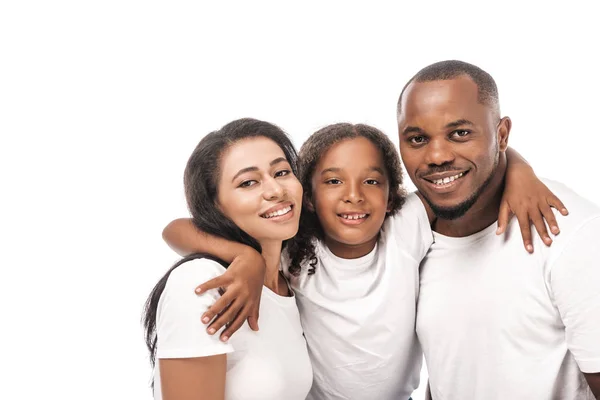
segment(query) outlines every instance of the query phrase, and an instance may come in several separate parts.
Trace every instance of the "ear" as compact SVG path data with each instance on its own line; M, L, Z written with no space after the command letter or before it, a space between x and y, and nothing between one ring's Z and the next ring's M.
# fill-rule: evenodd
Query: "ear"
M498 124L497 129L497 137L500 151L505 152L508 146L508 141L510 132L512 125L512 123L509 117L503 117Z

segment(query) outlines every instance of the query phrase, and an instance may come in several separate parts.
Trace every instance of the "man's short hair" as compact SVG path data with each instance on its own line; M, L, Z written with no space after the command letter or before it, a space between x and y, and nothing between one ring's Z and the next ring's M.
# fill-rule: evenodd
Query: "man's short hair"
M413 82L427 82L441 80L448 80L456 78L463 75L470 77L476 84L478 88L478 101L481 103L497 109L499 115L499 99L497 86L492 76L477 66L458 60L447 60L432 64L422 69L410 79L404 87L400 95L397 106L397 114L400 115L402 97L407 87Z

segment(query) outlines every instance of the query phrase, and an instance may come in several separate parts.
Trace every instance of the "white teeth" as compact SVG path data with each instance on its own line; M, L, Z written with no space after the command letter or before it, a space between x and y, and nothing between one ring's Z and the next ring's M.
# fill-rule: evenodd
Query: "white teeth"
M263 218L270 218L278 216L284 215L291 211L292 207L290 206L287 207L264 215L263 214Z
M340 214L342 218L351 220L355 220L364 218L368 215L366 214L356 214L350 215L344 214Z
M440 185L446 184L451 182L463 176L465 174L462 172L458 174L453 176L440 179L431 181L435 184L439 186Z

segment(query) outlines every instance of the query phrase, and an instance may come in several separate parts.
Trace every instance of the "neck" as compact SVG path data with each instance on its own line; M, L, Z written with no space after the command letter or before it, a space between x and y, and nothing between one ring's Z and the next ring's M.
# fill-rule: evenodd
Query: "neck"
M264 285L274 292L280 294L283 292L287 293L287 287L282 287L282 282L279 271L280 264L282 241L273 241L269 242L261 243L262 251L262 255L265 261L266 268L265 272Z
M502 196L504 188L504 178L506 170L506 158L503 152L501 154L499 162L493 177L488 185L472 207L462 217L452 220L436 219L433 228L434 231L447 236L456 237L464 237L478 232L486 228L497 220Z
M353 245L344 244L334 240L327 236L325 236L324 241L329 250L336 256L345 259L354 259L362 257L370 253L374 248L376 244L378 239L378 235L372 239L364 243Z

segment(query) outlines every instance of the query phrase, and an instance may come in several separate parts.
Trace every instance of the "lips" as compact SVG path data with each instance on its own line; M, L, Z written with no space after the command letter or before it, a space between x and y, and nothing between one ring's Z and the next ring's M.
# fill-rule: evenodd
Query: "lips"
M367 220L370 214L365 212L344 212L336 214L342 223L349 225L357 225L362 223Z
M291 202L286 202L279 204L270 208L259 216L266 219L270 219L282 216L287 214L291 212L294 206Z
M420 178L427 182L427 186L436 192L441 193L453 191L455 187L461 183L465 176L467 176L470 170L464 171L449 171L442 173L424 175Z

